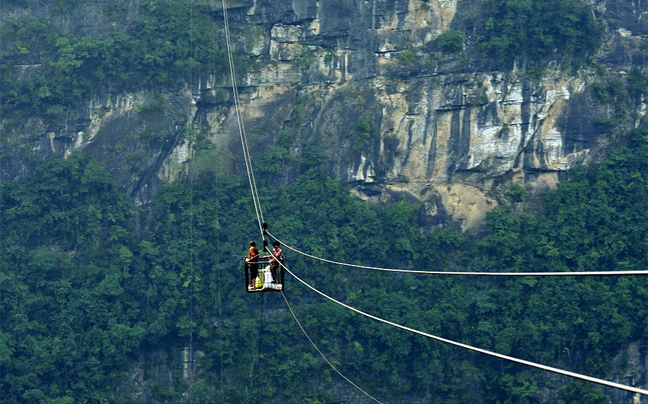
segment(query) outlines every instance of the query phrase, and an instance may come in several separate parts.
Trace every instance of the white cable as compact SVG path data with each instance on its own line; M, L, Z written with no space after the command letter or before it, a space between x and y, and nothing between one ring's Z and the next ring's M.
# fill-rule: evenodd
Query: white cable
M365 391L344 375L333 365L321 351L310 337L297 318L285 295L282 290L281 293L289 310L295 321L305 336L311 344L328 365L340 376L358 390L377 403L382 404L379 400L375 398Z
M247 173L258 223L261 235L263 235L262 223L264 222L263 218L263 214L260 203L255 178L253 173L252 164L243 121L240 109L240 105L236 81L236 77L231 48L231 42L226 4L226 0L222 0L222 4L224 24L224 28L226 39L226 44L233 95L235 107L235 112L237 119L239 131Z
M641 389L592 377L520 359L464 344L423 332L374 316L339 301L316 289L304 281L279 262L284 269L302 284L329 300L339 305L371 319L417 334L452 345L513 362L518 363L559 374L631 392L648 396L648 390ZM603 271L581 272L462 272L424 271L382 268L342 263L317 257L300 251L282 242L275 237L267 233L285 246L295 252L314 259L338 265L360 268L394 272L402 272L447 275L477 275L500 276L583 276L606 275L648 275L648 271ZM236 113L247 172L260 230L263 235L262 223L263 219L260 204L258 198L258 192L252 170L251 163L238 97L235 74L232 58L229 29L225 0L222 1L227 48ZM300 324L303 332L307 335L303 329ZM348 380L338 372L343 377Z
M405 326L375 316L362 311L335 299L318 290L298 277L281 263L279 264L291 275L301 283L313 291L327 299L339 305L371 319L429 338L452 345L509 361L525 365L547 371L574 378L595 383L614 388L648 396L648 390L638 388L596 378L548 366L482 349L430 334Z
M449 275L490 276L609 276L632 275L648 275L648 270L602 271L561 272L485 272L463 271L408 270L404 269L385 268L369 266L359 265L335 261L315 256L301 251L296 248L284 243L269 232L266 233L292 251L312 259L336 265L365 269L375 270L389 272L411 273L418 274Z

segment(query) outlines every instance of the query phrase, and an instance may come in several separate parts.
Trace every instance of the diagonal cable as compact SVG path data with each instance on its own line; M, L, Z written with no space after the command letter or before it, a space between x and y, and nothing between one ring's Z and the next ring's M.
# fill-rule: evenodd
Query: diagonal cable
M609 276L632 275L648 275L648 270L601 271L562 272L488 272L466 271L450 271L428 270L411 270L391 268L385 268L361 265L340 262L320 257L307 253L287 244L266 230L269 235L287 248L294 252L309 258L336 265L356 268L390 272L441 275L488 276Z
M238 90L236 82L236 76L231 48L231 40L226 3L226 1L222 0L222 4L224 24L224 28L226 39L226 44L233 95L235 110L243 152L248 180L250 187L258 224L262 237L263 235L262 223L264 222L262 209L260 204L256 182L253 171L251 158L241 112Z
M565 376L590 382L642 395L648 396L648 390L613 382L553 367L548 366L483 349L458 342L421 331L372 315L335 299L320 291L297 276L280 262L279 264L291 275L297 280L308 288L325 298L343 307L369 318L400 329L448 344L476 352L506 360L512 362L559 374Z
M308 334L296 316L285 295L283 291L281 293L288 308L293 318L305 336L314 348L329 366L340 376L350 384L365 395L377 403L382 404L380 401L372 396L349 379L336 368L327 358L317 346Z

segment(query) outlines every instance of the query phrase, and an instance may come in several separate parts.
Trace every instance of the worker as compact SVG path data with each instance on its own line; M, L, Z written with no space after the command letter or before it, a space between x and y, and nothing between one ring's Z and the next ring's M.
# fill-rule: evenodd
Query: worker
M258 275L258 263L259 251L256 247L255 241L251 241L249 245L250 245L248 252L247 258L245 260L246 264L249 267L251 276L250 281L250 288L255 289L255 281Z
M270 264L273 280L276 284L278 280L277 275L277 270L282 264L283 266L284 258L283 253L280 247L280 241L273 241L273 248L270 253L271 253L271 266Z

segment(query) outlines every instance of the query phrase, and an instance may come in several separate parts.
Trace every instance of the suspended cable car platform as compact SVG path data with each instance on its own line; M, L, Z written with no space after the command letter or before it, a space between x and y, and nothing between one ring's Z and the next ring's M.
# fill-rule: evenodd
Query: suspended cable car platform
M246 290L248 293L267 292L279 292L283 291L284 279L284 271L283 266L272 267L272 256L267 256L265 257L259 257L256 262L250 262L244 261L245 280Z

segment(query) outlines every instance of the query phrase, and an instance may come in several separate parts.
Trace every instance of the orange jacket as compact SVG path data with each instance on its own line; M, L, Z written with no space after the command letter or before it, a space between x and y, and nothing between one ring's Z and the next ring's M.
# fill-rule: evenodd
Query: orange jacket
M248 252L248 258L247 256L248 261L253 261L251 262L257 261L258 255L259 255L259 251L255 246L251 246Z

